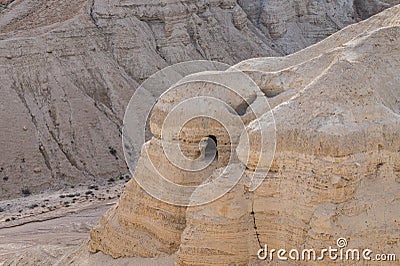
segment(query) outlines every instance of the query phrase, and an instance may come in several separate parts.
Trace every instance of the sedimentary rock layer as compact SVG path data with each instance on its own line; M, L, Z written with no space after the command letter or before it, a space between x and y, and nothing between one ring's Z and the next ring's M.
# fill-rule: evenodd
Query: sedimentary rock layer
M117 206L108 213L93 232L90 243L91 251L102 250L114 256L151 256L150 247L158 247L155 256L177 252L176 265L197 265L262 264L257 259L257 251L266 244L271 248L298 249L311 248L318 250L336 245L336 239L347 238L349 248L372 249L374 253L399 254L400 172L400 46L400 6L395 6L365 21L346 28L316 45L289 56L277 58L261 58L244 61L226 72L227 80L231 71L241 70L250 75L270 100L276 128L276 147L275 156L269 171L255 172L259 157L256 149L260 142L259 132L271 132L271 111L251 122L247 128L249 143L240 141L236 150L239 160L229 165L224 171L226 178L240 169L246 169L242 181L221 198L206 205L186 208L163 206L156 213L172 213L179 216L181 223L174 224L171 219L124 222L127 218L136 220L141 215L139 210L133 213L119 207L143 203L138 193L134 194L131 189L137 186L134 180L130 181L127 190ZM136 241L135 237L124 236L148 232L139 227L153 228L152 234L158 236L133 250L120 253ZM159 236L167 235L170 229L156 229L167 222L169 228L180 225L173 238L168 238L173 248L165 244L160 246ZM254 174L265 178L260 187L253 192L250 181ZM153 206L158 200L146 197L145 206ZM147 174L139 165L135 174ZM222 169L216 169L210 177L219 175ZM183 176L177 171L173 178L178 180ZM187 88L176 95L184 95L191 88ZM110 245L106 239L120 239ZM213 133L201 132L206 136Z
M331 1L318 6L312 1L218 1L214 0L200 1L177 0L173 1L109 1L87 0L55 1L41 0L1 1L0 26L0 53L1 103L0 120L2 128L1 144L3 151L0 161L0 198L21 196L24 192L36 192L89 182L100 182L127 172L120 144L120 133L123 115L126 105L139 83L158 70L173 63L186 60L201 59L217 60L232 64L253 57L282 55L298 50L316 42L345 26L398 2L366 1Z

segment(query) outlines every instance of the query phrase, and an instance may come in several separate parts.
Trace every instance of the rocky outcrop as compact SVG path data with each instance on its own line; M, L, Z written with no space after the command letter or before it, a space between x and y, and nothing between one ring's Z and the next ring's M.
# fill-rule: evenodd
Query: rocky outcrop
M239 115L234 112L247 101L255 103L259 89L252 81L240 72L234 72L228 73L229 78L225 80L227 73L221 72L207 72L203 74L192 75L186 78L178 85L164 94L153 108L150 120L150 125L152 136L151 140L144 145L135 172L135 182L129 182L119 204L108 212L101 220L99 225L91 231L90 250L94 252L100 250L115 257L138 255L146 257L158 256L175 253L179 248L183 231L186 225L186 206L193 204L197 205L213 192L205 188L199 194L199 199L195 200L192 196L195 189L209 179L213 172L234 162L238 163L238 158L230 156L234 151L239 142L242 126L251 122L251 113ZM217 94L216 100L231 103L233 110L228 109L223 105L213 105L201 98ZM207 117L198 117L198 111L205 114L215 113L229 125L228 129L217 120ZM203 150L198 144L212 135L218 143L206 144ZM190 106L198 106L193 109L196 116L178 103L194 100L196 102L189 102ZM174 148L179 146L184 156L178 157L178 152ZM187 186L187 190L180 187L175 187L168 182L182 186ZM169 123L170 112L177 112ZM208 152L206 149L209 144L214 150ZM235 91L243 90L240 97ZM185 117L197 117L191 120ZM164 152L167 148L171 153ZM171 189L177 193L170 193ZM127 232L126 228L132 229ZM219 83L208 83L219 81ZM106 232L116 232L110 234Z
M310 45L360 18L354 7L364 7L363 3L356 4L351 1L334 1L317 7L309 1L298 1L273 5L271 1L189 1L185 0L165 1L108 1L86 0L56 1L40 0L17 0L8 5L9 0L1 3L8 7L0 13L0 49L1 103L0 120L2 127L2 136L0 144L3 148L3 154L0 159L0 198L16 197L28 192L36 192L90 182L100 182L127 172L120 143L122 119L126 105L139 83L158 70L170 64L186 60L201 59L215 60L233 64L252 57L276 56L292 52ZM363 16L367 16L387 6L381 3L363 8Z
M270 40L273 44L273 48L283 54L289 54L300 50L323 39L348 25L359 21L379 12L388 7L400 3L395 1L383 1L375 0L365 1L351 0L329 1L317 1L313 0L303 1L283 1L279 0L267 1L256 1L238 0L239 4L247 14L254 27Z
M365 21L348 27L315 45L289 56L273 58L258 58L245 61L218 75L232 81L229 75L239 70L245 72L258 84L260 89L269 100L273 115L269 111L262 116L245 122L248 142L242 136L232 152L239 159L222 168L217 163L209 179L197 179L203 184L222 174L227 179L243 170L242 180L222 197L208 204L189 207L173 207L148 196L132 179L117 206L111 209L92 232L89 247L92 252L103 251L114 256L160 256L177 252L176 265L200 265L259 264L256 252L266 244L273 249L311 248L318 250L336 245L336 240L341 237L347 239L349 248L373 249L374 254L381 253L399 254L399 220L400 204L398 196L400 189L400 92L399 88L400 56L400 6L396 6ZM147 180L152 171L144 167L150 165L145 161L155 155L159 164L156 168L164 169L169 179L182 183L195 180L175 169L170 169L167 162L160 159L162 152L149 153L145 146L156 147L160 126L167 114L198 84L190 84L174 91L174 97L163 96L154 110L152 131L154 139L145 144L135 175L143 175ZM276 155L269 170L256 171L259 164L260 132L272 132L276 125ZM195 131L193 142L198 142L203 137L215 134L213 125L200 128L204 121L199 121L198 127L205 131ZM258 189L254 190L251 182L254 174L264 179ZM202 86L210 96L221 97L214 86ZM195 200L200 193L194 189L191 200ZM141 220L143 213L151 219ZM145 234L146 241L140 241L143 237L134 237ZM232 109L237 106L232 99ZM135 204L145 204L139 209Z

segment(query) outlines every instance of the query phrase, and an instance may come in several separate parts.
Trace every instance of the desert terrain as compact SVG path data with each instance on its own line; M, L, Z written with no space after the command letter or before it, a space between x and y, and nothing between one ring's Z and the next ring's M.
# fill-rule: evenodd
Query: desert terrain
M323 247L331 245L340 237L346 237L351 248L372 246L375 252L400 254L400 74L400 1L254 1L193 1L179 0L157 1L85 1L14 0L0 2L0 116L2 153L0 160L0 265L264 265L257 258L257 250L267 244L278 247ZM232 111L216 106L222 125L200 117L179 128L173 119L170 140L163 133L163 126L175 109L178 118L189 112L174 108L183 102L201 96L211 96L230 105ZM126 133L126 110L139 113L147 107L145 102L129 106L132 95L140 89L154 101L145 144L126 146L121 137ZM204 171L195 172L179 168L163 151L164 143L178 142L184 154L198 158L200 144L206 136L215 139L217 155ZM140 86L159 71L175 64L192 60L210 60L227 64L226 68L182 74L172 89L154 83L151 88ZM153 191L158 174L178 184L196 186L187 196L177 197L163 185L159 191ZM201 190L202 185L217 180L232 180L240 172L240 177L232 187L222 182L225 193L219 196L212 190ZM239 120L243 128L234 127L234 133L226 132L225 119L228 126ZM195 112L214 108L196 102ZM133 163L125 158L128 152L136 155ZM209 195L217 200L201 201ZM260 132L274 137L264 139Z

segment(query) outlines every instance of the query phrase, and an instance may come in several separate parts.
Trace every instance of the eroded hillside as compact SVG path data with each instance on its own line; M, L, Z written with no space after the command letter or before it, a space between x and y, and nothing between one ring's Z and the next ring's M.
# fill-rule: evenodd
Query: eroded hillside
M10 3L3 1L2 8L8 7L0 13L0 49L1 107L0 119L2 134L0 141L2 152L0 160L0 198L16 197L49 189L56 189L67 185L91 182L98 182L127 173L121 146L121 132L122 118L128 101L139 84L156 71L176 62L197 59L215 60L233 64L249 58L281 55L296 51L320 40L345 26L381 10L396 2L385 3L381 1L331 1L321 4L314 1L236 1L229 0L182 1L119 1L77 0L68 1L30 0L17 0Z
M143 148L133 179L128 184L118 204L110 209L92 231L89 246L91 252L101 251L114 257L166 257L176 253L175 265L265 265L257 259L257 251L267 244L269 248L284 248L288 250L308 247L317 250L336 245L338 239L345 238L346 245L341 247L361 248L370 247L374 254L399 254L400 172L400 4L360 23L350 26L315 45L287 57L249 59L224 72L200 73L189 77L162 96L153 109L150 123L153 137ZM168 127L166 136L161 137L160 130L170 114L183 117L189 109L173 114L174 107L187 99L210 95L230 104L234 111L241 103L237 98L221 91L220 84L229 84L237 70L247 72L259 86L263 94L244 86L242 93L245 99L253 99L245 114L235 114L221 107L217 113L223 113L222 125L206 119L202 116L180 128ZM206 168L193 177L193 172L177 166L177 158L168 159L168 142L178 141L183 153L189 154L200 149L195 145L202 137L215 136L220 144L217 151L229 154L226 143L235 147L230 151L240 159L230 164L221 155ZM201 187L219 179L221 183L232 178L240 171L244 173L237 185L223 196L208 204L187 207L168 204L158 199L181 197L181 190L172 191L163 183L156 183L159 198L155 198L147 183L159 175L172 182L185 185L197 182L197 187L190 196L190 203L213 193L213 189L205 190ZM276 130L276 148L271 167L260 171L260 143L268 147L272 142L271 133ZM222 129L223 125L231 125L235 115L247 126L248 141L242 136L238 143L234 141L241 132L234 131L230 143ZM264 96L269 98L272 110L249 122L248 118ZM174 139L168 139L170 129L182 132L196 132ZM252 189L252 178L255 174L263 181L256 191ZM260 131L271 138L261 143ZM201 85L217 79L219 84ZM336 263L327 259L322 264ZM210 117L215 110L210 106ZM199 103L195 108L203 109Z

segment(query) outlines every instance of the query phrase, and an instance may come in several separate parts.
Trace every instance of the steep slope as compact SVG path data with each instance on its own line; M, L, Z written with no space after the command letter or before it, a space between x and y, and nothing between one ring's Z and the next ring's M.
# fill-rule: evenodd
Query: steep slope
M248 58L264 56L276 56L292 52L316 42L342 27L359 19L355 7L364 5L346 1L332 1L317 8L311 1L297 1L290 5L286 2L279 8L270 1L262 1L262 13L258 7L259 1L219 1L215 0L199 1L178 0L152 1L122 1L74 0L70 1L30 0L16 0L11 3L2 1L3 6L8 7L0 13L0 46L1 108L0 119L2 130L0 144L3 148L0 160L0 198L14 197L39 191L90 182L100 182L127 172L122 153L120 141L120 130L125 107L138 84L158 70L170 64L186 60L199 59L210 59L232 64ZM379 2L378 8L367 9L367 15L388 6ZM335 17L335 23L331 22L332 12L339 12Z
M271 38L275 48L285 54L289 54L300 50L323 39L348 25L366 18L381 11L385 8L400 2L379 1L375 0L367 1L351 1L347 0L333 1L283 1L279 0L259 1L251 1L243 0L238 2L247 14L252 23L262 34Z
M76 15L77 10L85 11L85 1L68 1L58 7L63 20L69 17L67 21L57 22L59 18L48 14L49 19L36 13L42 20L31 19L31 25L26 21L19 24L32 30L31 36L6 38L0 42L1 108L1 117L2 133L1 144L3 151L1 158L1 198L21 195L23 190L27 193L73 184L92 182L98 178L109 178L125 171L126 167L124 161L116 151L120 147L119 132L125 105L137 84L112 58L111 54L105 50L107 43L97 28L84 14ZM13 9L1 17L5 20L18 6L16 2ZM8 26L3 26L0 31L5 32ZM42 12L47 15L48 10L43 7ZM45 27L43 23L56 23ZM21 27L15 22L15 29ZM67 10L72 10L73 14L68 14Z
M270 100L274 121L270 111L247 126L249 141L242 137L235 152L241 161L229 165L226 169L216 169L208 180L215 180L221 173L226 180L242 169L246 171L238 185L216 201L196 207L179 207L163 203L149 196L134 180L130 181L118 205L109 210L91 234L89 249L93 252L102 251L115 257L128 256L154 257L177 253L176 265L202 265L257 264L257 251L266 244L273 249L312 248L319 250L331 246L336 247L336 240L345 237L348 241L348 248L370 248L375 253L399 254L400 175L400 46L400 4L356 25L350 26L319 43L290 56L247 60L218 75L228 83L235 70L242 70L251 76ZM256 172L264 180L258 190L252 191L249 180L259 164L260 132L272 132L276 126L276 152L270 171ZM155 172L147 168L152 157L160 158L165 155L145 147L157 148L160 135L152 126L153 139L145 144L135 175L150 178ZM162 110L168 114L191 89L199 88L197 83L189 83L186 87L174 88L175 98L164 94L152 112L154 117ZM193 141L215 134L215 128L200 120L191 127L200 128L199 136L193 134ZM167 179L184 183L194 180L180 171L170 170ZM215 85L203 86L200 95L207 94L218 98L222 95L216 92ZM170 167L171 161L157 160L160 172ZM234 108L235 99L224 100ZM160 194L168 192L164 186L159 186ZM183 138L180 145L185 146L190 140ZM163 119L153 120L161 126ZM199 195L194 191L192 199ZM198 174L209 174L205 171Z

